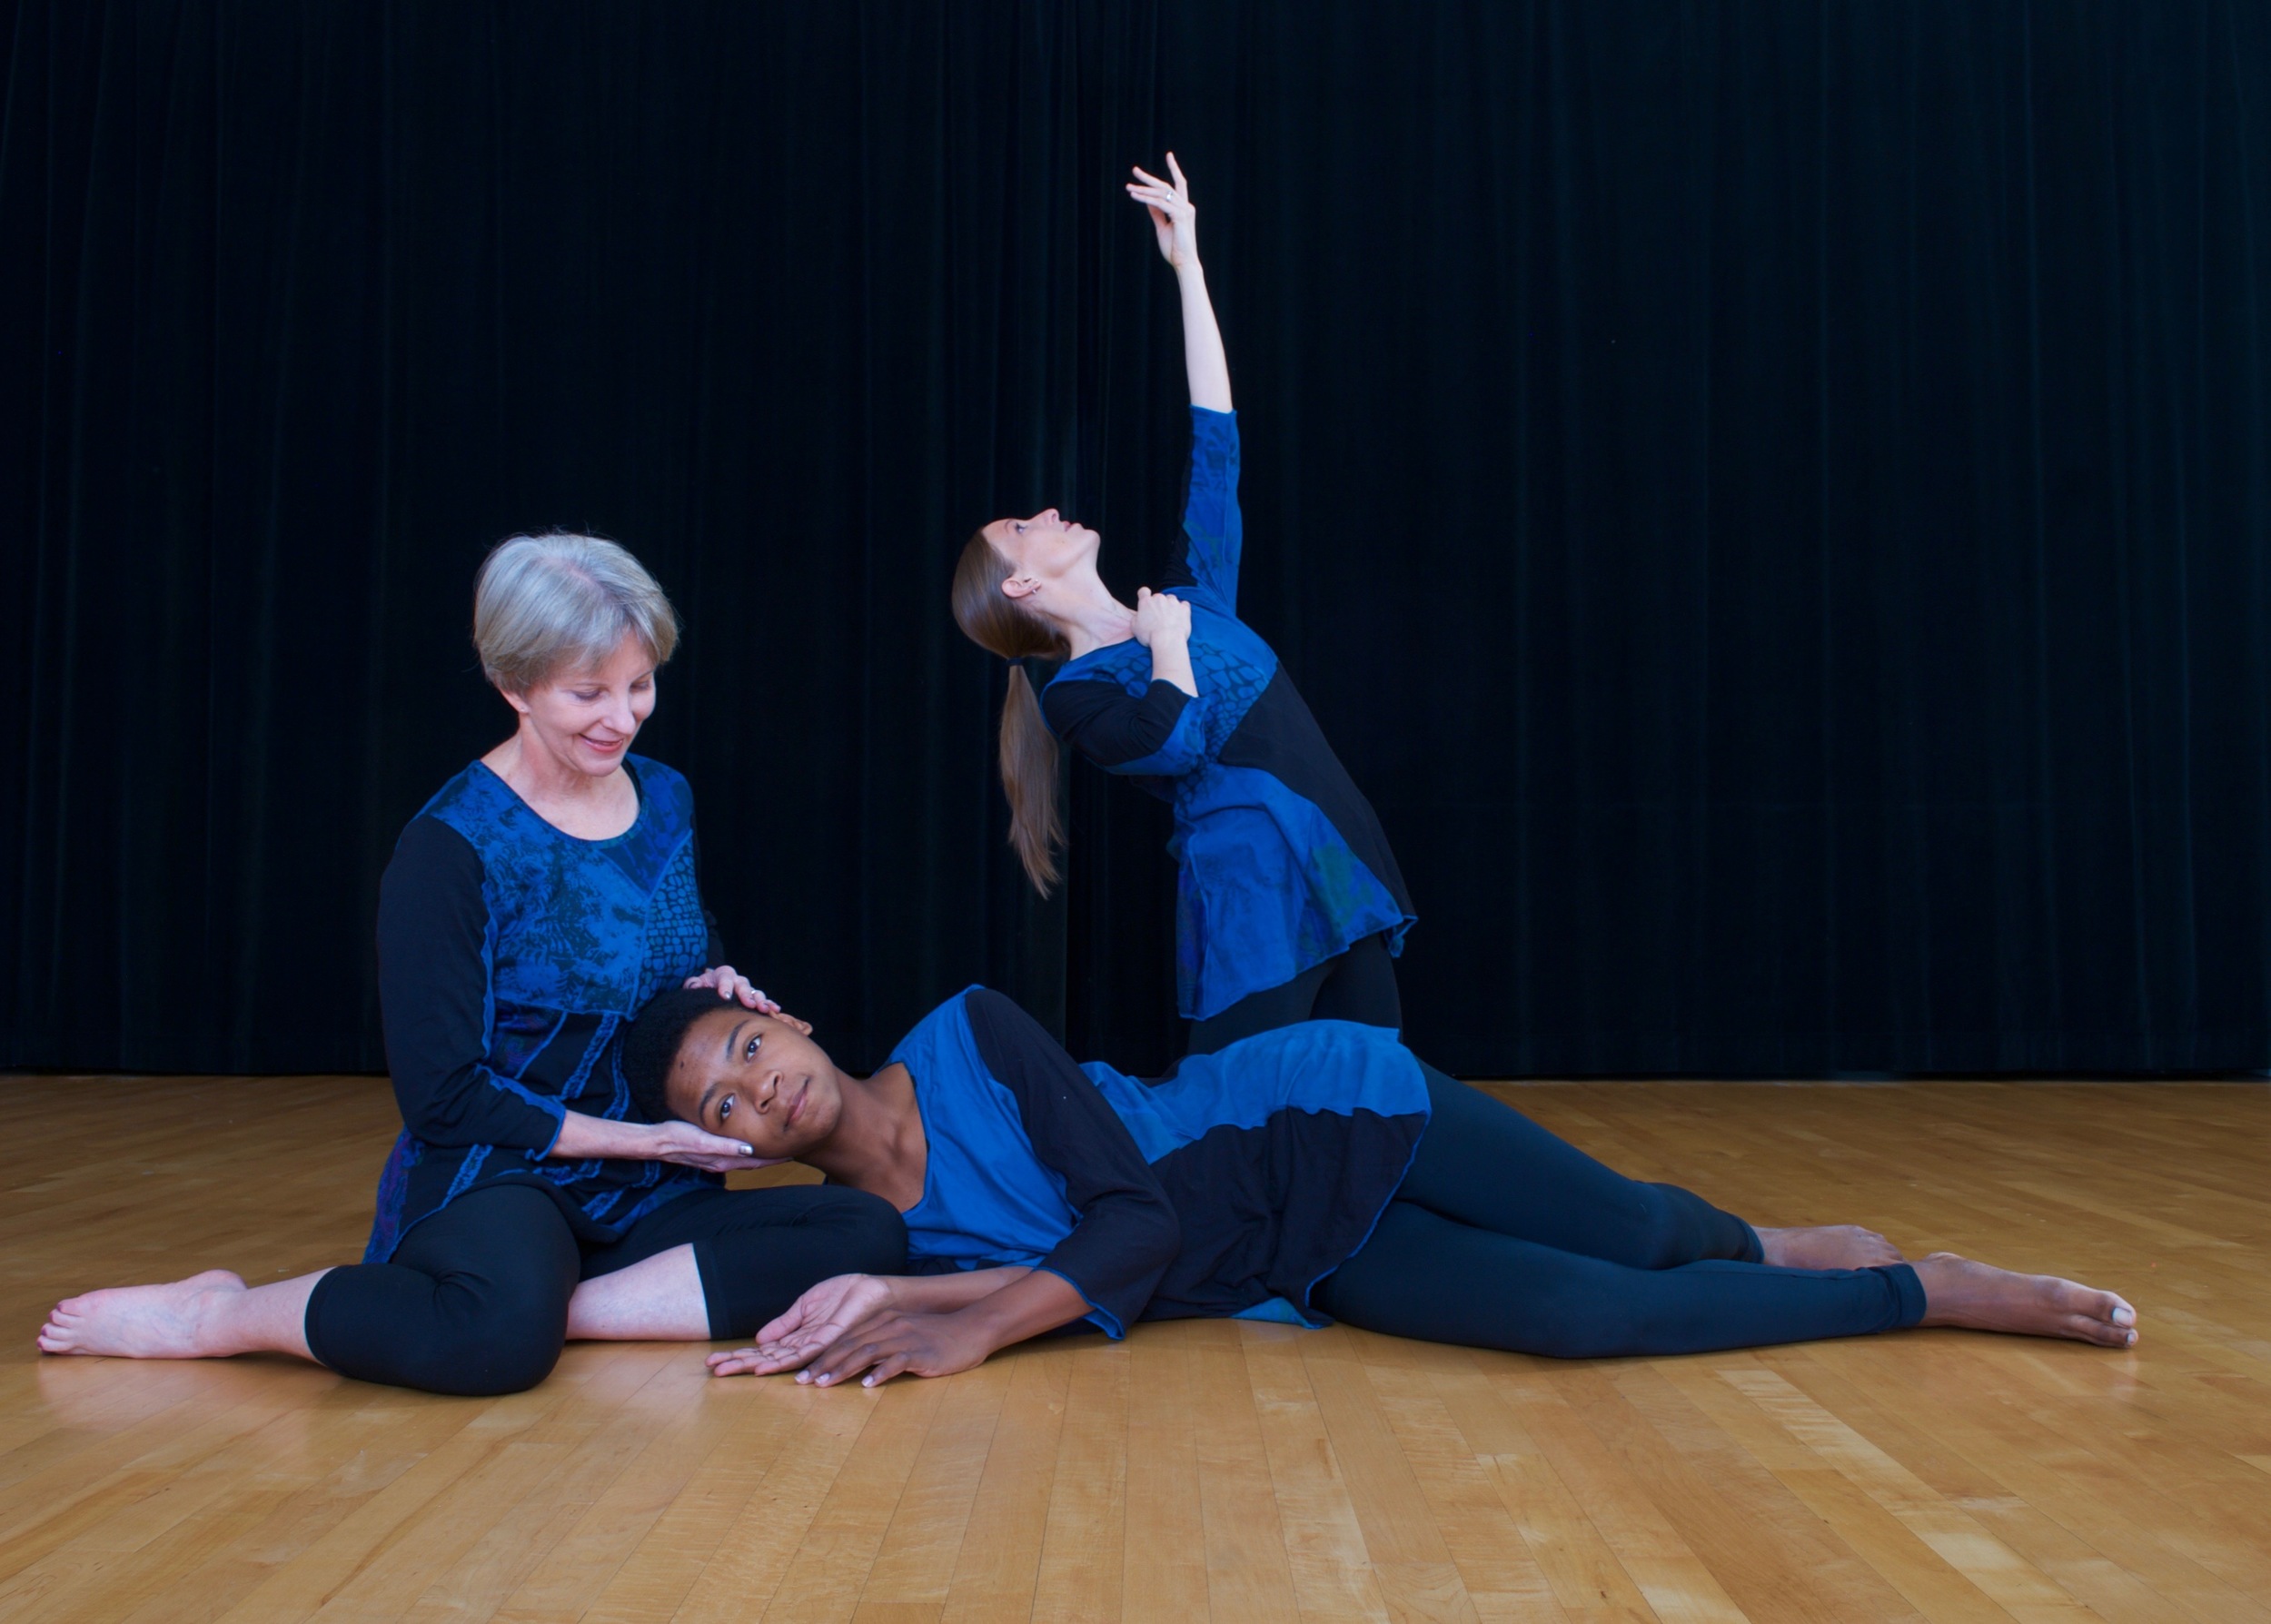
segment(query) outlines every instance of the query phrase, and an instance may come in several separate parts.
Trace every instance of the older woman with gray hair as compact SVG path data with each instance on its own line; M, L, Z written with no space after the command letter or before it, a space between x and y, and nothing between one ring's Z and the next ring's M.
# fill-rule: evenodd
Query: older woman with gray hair
M671 768L629 753L679 636L676 617L656 581L625 549L594 537L557 533L511 538L490 554L476 585L474 639L489 678L518 716L514 734L449 781L404 829L382 883L379 923L381 992L390 1069L405 1124L382 1174L374 1224L362 1263L253 1289L223 1270L163 1285L99 1291L57 1304L39 1339L45 1352L178 1358L284 1351L372 1381L456 1393L511 1392L542 1381L568 1339L745 1339L820 1279L848 1272L895 1272L904 1262L905 1227L888 1203L853 1190L808 1186L729 1193L719 1174L755 1163L748 1144L680 1122L637 1121L619 1059L618 1031L648 999L668 985L704 986L771 1015L778 1008L725 964L699 895L690 791Z

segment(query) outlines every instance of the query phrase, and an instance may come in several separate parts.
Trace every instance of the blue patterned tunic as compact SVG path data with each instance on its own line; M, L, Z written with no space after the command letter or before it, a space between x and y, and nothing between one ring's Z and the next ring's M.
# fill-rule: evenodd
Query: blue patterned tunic
M654 994L717 961L697 885L691 794L682 776L658 762L626 757L640 803L631 828L610 840L584 840L562 833L535 813L492 771L477 761L450 781L404 829L382 886L379 935L382 1003L392 1079L406 1125L383 1169L365 1263L386 1262L410 1227L470 1190L511 1179L551 1193L580 1237L603 1243L667 1201L719 1181L716 1175L651 1161L547 1159L568 1109L620 1121L631 1106L613 1039L620 1026Z
M1175 832L1168 849L1178 864L1178 1002L1185 1017L1204 1021L1255 992L1284 985L1369 935L1384 932L1393 954L1414 918L1402 876L1373 808L1347 774L1273 649L1235 613L1243 524L1237 500L1238 440L1235 415L1193 407L1194 441L1182 540L1163 581L1189 603L1196 698L1151 677L1151 652L1130 639L1067 661L1042 693L1042 713L1055 733L1107 770L1130 777L1174 807Z

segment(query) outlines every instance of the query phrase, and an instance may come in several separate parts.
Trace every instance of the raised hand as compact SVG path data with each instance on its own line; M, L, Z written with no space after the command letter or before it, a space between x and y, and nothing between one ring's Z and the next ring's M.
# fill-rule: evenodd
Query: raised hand
M1171 151L1166 157L1172 181L1163 180L1135 165L1132 172L1138 179L1126 187L1129 195L1145 205L1155 226L1160 253L1177 271L1196 265L1198 258L1195 238L1195 209L1190 198L1188 183Z
M1132 171L1137 179L1127 185L1127 194L1145 206L1154 225L1160 252L1175 272L1180 292L1185 334L1185 361L1192 404L1204 410L1228 413L1233 408L1226 358L1199 262L1195 233L1195 209L1191 201L1188 182L1171 151L1166 161L1172 180L1163 180L1137 166Z

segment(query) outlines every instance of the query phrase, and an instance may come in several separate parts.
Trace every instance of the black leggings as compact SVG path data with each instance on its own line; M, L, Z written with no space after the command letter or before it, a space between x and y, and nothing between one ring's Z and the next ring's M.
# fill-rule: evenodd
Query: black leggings
M1913 1325L1924 1313L1924 1293L1906 1263L1857 1270L1805 1270L1765 1265L1752 1228L1682 1188L1625 1179L1499 1102L1426 1067L1433 1115L1405 1179L1365 1244L1311 1292L1318 1309L1357 1326L1399 1336L1562 1357L1676 1354L1866 1333Z
M361 1380L451 1394L489 1395L522 1391L545 1380L564 1346L570 1299L580 1281L618 1271L681 1244L693 1245L712 1339L747 1338L818 1281L845 1272L897 1272L904 1267L905 1225L887 1202L858 1191L811 1185L736 1192L709 1187L677 1198L631 1225L617 1243L591 1247L580 1242L553 1196L528 1183L500 1183L469 1192L411 1229L390 1263L334 1268L319 1279L307 1304L304 1327L311 1352L326 1367Z
M1338 1019L1400 1030L1403 1019L1393 963L1383 935L1366 936L1284 985L1254 992L1215 1015L1191 1025L1188 1054L1212 1054L1248 1036L1311 1019Z

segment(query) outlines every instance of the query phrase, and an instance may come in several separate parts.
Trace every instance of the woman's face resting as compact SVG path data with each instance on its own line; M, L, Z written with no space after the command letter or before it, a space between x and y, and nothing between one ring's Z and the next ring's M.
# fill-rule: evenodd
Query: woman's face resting
M713 1133L749 1144L757 1158L793 1159L832 1137L843 1114L842 1074L818 1044L785 1020L751 1012L735 1004L723 1004L692 1022L681 1038L665 1087L665 1099L672 1113Z
M1025 519L1004 518L986 525L983 533L1013 569L1002 590L1012 599L1026 598L1046 584L1093 572L1101 540L1096 531L1066 520L1053 507Z

